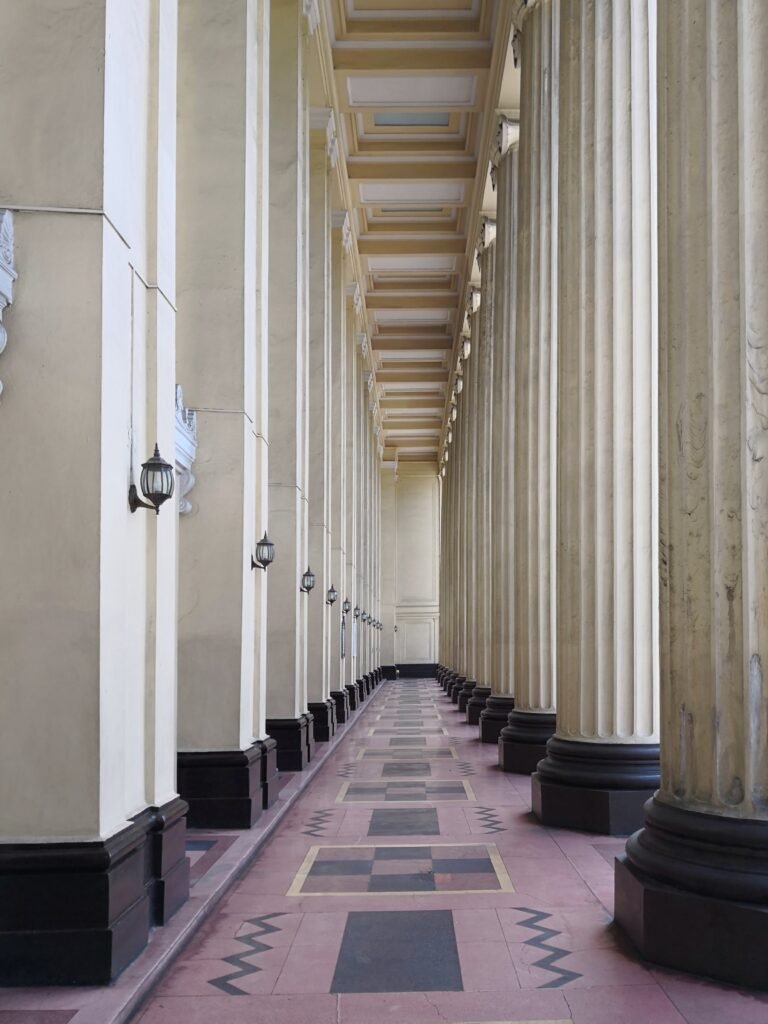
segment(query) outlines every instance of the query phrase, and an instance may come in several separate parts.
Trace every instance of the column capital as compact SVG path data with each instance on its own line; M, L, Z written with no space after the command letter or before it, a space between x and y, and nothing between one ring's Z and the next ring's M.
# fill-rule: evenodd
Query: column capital
M495 241L496 233L496 220L488 216L482 216L480 225L477 250L479 255L483 252Z
M331 166L335 168L338 158L339 145L334 112L332 108L319 107L310 109L309 119L310 129L318 131L323 131L325 135L326 153Z
M307 20L310 34L314 34L319 26L320 18L320 13L318 0L303 0L303 13Z

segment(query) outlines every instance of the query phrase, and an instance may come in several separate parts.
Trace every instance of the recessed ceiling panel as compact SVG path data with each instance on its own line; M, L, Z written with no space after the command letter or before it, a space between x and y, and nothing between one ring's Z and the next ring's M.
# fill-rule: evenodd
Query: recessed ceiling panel
M453 75L350 75L347 79L347 87L350 106L373 106L389 109L402 106L411 107L417 105L421 107L438 106L444 110L446 106L453 107L472 106L475 102L477 79L475 74Z
M448 255L432 256L426 255L404 255L368 256L368 267L372 273L389 271L398 272L406 271L433 272L451 272L454 268L455 257Z
M366 205L409 204L450 204L463 202L464 194L464 186L461 182L439 181L415 182L391 182L361 183L359 187L361 201Z

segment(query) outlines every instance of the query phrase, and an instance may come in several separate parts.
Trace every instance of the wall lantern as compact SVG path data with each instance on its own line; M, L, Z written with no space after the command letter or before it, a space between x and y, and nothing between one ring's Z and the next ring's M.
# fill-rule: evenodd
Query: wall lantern
M130 510L133 514L139 507L153 510L159 515L159 507L174 494L174 468L161 457L156 442L153 456L143 464L140 479L140 484L142 492L147 501L140 500L135 484L130 484L128 497Z
M446 469L445 464L441 469L441 476L444 477L446 476Z
M316 580L314 573L313 574L309 565L301 579L300 591L304 593L309 593L314 588Z
M356 604L354 611L354 616L355 620L359 620L361 612L360 608Z
M456 393L461 395L463 388L463 376L457 376L456 381Z
M447 463L449 459L449 454L447 448L446 448L443 454L443 460L446 464Z
M451 444L453 439L453 432L450 426L447 432L447 438L448 444Z
M468 359L471 352L471 343L468 339L464 339L462 347L462 353L464 360Z
M255 568L266 570L269 565L274 561L275 555L275 545L268 537L266 530L264 536L256 545L256 557L251 559L251 569L257 569Z
M342 606L342 610L345 615L350 613L351 608L351 604L348 598L345 598Z
M327 593L326 602L331 607L336 601L338 597L338 593L334 585L332 584Z
M451 422L455 422L457 418L457 407L454 403L451 408L451 415L450 413Z

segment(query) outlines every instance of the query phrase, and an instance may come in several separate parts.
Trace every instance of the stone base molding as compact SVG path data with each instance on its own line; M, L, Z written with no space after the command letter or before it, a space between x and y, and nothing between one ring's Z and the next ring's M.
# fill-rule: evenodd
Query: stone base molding
M459 712L466 714L467 705L477 686L475 679L467 679L461 689L458 693L457 702Z
M177 756L178 783L180 795L189 805L187 822L190 827L201 828L249 829L259 817L263 808L262 785L262 758L265 750L258 742L245 750L225 751L179 752Z
M105 840L74 842L0 845L0 984L18 986L47 985L96 985L109 983L141 952L147 942L151 921L151 906L145 883L145 864L147 837L145 825L134 823Z
M479 715L480 735L480 740L485 743L497 743L502 729L506 727L509 716L515 706L515 698L509 695L491 695L486 700L486 705Z
M476 686L473 691L467 702L465 711L467 724L472 725L479 725L481 712L486 708L487 699L491 694L493 690L489 687L480 687Z
M546 756L548 740L553 736L556 726L556 714L549 712L513 711L508 717L508 723L501 731L499 738L499 767L504 771L522 774L531 774L536 771L538 763Z
M315 742L328 742L336 732L336 705L334 700L330 698L321 702L309 702L308 707L314 718L313 733Z
M354 681L358 691L359 702L362 703L367 699L368 693L366 685L364 679L361 677L357 679Z
M741 986L768 989L768 975L765 968L765 950L768 946L768 822L739 819L687 810L652 799L646 805L645 827L629 839L625 855L617 859L615 879L615 920L645 959L676 969L696 973Z
M458 696L467 681L467 677L463 675L457 675L454 679L447 691L452 703L458 704Z
M337 724L342 724L348 722L350 715L350 703L348 691L344 690L331 691L330 696L335 704L335 714Z
M149 807L132 819L146 834L144 854L144 885L150 905L150 917L153 925L164 925L189 897L189 862L186 857L186 818L189 808L185 801L178 797L159 807Z
M277 743L277 766L279 771L302 771L310 761L309 735L310 727L307 714L302 714L295 718L266 719L266 730Z
M546 826L570 828L603 834L627 835L643 825L643 807L659 787L659 744L626 744L568 740L553 736L548 742L546 757L538 763L536 772L532 776L532 798L534 815Z
M360 699L359 690L356 684L352 683L345 684L345 689L348 693L350 708L353 711L358 709L360 705Z
M261 777L262 803L263 809L267 809L275 803L279 794L277 755L277 742L269 735L263 740L257 741L256 745L262 749L261 766Z

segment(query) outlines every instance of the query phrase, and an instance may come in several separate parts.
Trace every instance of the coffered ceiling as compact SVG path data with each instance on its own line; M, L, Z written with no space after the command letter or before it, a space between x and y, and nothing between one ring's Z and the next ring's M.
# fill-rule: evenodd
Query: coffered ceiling
M495 129L495 114L509 51L510 17L504 14L505 3L494 0L326 0L332 13L331 40L340 132L345 157L386 451L399 460L436 460L450 393L456 340L463 318L465 296L474 257L478 216L486 198L490 143Z

